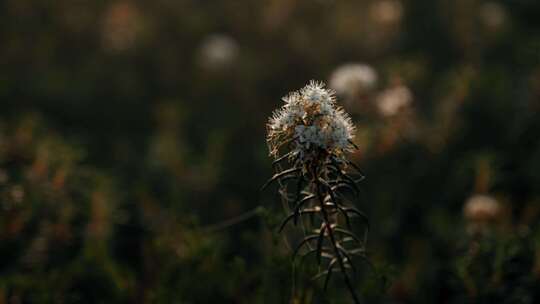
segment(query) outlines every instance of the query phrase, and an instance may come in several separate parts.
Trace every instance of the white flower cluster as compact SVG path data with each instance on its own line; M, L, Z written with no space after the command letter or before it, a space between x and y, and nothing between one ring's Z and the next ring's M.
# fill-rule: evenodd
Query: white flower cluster
M354 127L348 114L341 108L336 106L333 91L326 89L323 83L312 81L299 91L294 92L283 98L285 105L276 111L270 119L268 125L268 141L271 155L277 156L281 147L290 143L293 150L293 155L298 155L304 160L315 156L321 151L337 156L341 156L343 152L351 150L354 131Z

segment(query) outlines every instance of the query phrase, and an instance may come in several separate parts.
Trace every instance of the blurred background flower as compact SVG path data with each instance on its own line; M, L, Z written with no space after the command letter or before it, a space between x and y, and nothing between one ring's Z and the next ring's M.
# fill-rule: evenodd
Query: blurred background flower
M226 35L213 34L205 38L201 45L199 50L200 64L205 68L211 70L216 70L223 69L233 64L237 57L238 56L239 48L234 39Z
M139 11L136 7L134 3L126 0L127 1L115 1L107 8L102 21L102 42L104 48L110 51L123 51L136 45L138 39L141 33L144 22Z
M339 98L352 110L357 107L360 112L362 107L366 107L366 100L371 92L375 87L377 83L377 73L371 66L357 63L349 63L340 66L335 69L330 76L329 81L329 87L334 90Z

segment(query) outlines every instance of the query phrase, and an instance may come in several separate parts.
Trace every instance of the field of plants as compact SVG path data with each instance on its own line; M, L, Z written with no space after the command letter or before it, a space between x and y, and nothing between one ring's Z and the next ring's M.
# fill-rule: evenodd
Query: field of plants
M540 1L532 0L100 0L0 1L0 304L47 303L234 303L242 304L395 303L540 303Z

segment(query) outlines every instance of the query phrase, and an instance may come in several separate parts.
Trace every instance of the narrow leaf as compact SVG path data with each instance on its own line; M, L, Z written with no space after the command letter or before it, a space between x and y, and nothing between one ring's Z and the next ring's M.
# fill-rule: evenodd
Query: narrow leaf
M298 202L294 208L294 224L297 225L299 214L300 216L300 210L305 203L314 198L316 198L315 197L314 193L303 198Z
M328 267L327 273L324 284L324 291L326 291L329 283L333 268L335 265L337 261L337 259L333 259L330 263Z
M284 228L289 221L296 216L296 213L291 213L283 220L278 231L279 232L281 233ZM319 210L314 208L309 208L311 209L305 209L300 211L299 213L300 215L309 214L318 213Z
M363 243L353 232L337 227L333 229L335 230L333 231L338 232L344 234L352 238L360 244L364 244Z
M290 174L294 176L297 176L294 174L295 175L291 174L300 171L300 168L290 168L292 169L285 170L277 174L276 174L262 186L261 191L265 189L273 182L285 176Z
M321 262L322 246L324 239L324 234L327 228L327 223L322 223L319 234L317 245L317 262L319 266Z
M302 247L310 241L313 240L317 239L320 236L316 234L314 235L307 236L298 244L293 253L293 259L294 261L298 253L301 248Z

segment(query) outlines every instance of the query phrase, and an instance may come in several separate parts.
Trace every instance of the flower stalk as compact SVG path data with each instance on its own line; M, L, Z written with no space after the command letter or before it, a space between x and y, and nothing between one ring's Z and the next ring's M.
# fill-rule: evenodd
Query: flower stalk
M348 259L341 252L337 241L334 235L334 228L333 221L331 221L325 206L324 200L325 196L322 194L321 187L321 182L316 178L315 182L317 190L318 199L320 204L321 212L323 216L323 225L326 229L328 235L334 252L335 258L339 264L340 269L342 274L343 274L345 283L350 292L355 304L359 304L360 302L347 272L345 259ZM327 275L327 279L325 282L325 289L326 289L328 280L330 277L333 268L331 266ZM333 198L332 190L331 188L328 188L329 193ZM335 201L336 200L332 199L333 204L337 206Z
M353 201L360 195L356 183L364 178L358 167L346 159L346 154L356 148L352 141L354 128L348 115L340 108L336 106L333 92L320 83L312 82L304 88L284 98L285 104L282 108L275 112L268 125L268 142L270 153L275 159L273 166L276 171L275 175L265 184L264 188L273 182L277 182L287 215L279 228L280 233L287 226L293 225L302 229L305 236L298 244L293 253L293 262L298 255L302 256L301 262L314 253L319 270L324 268L313 279L325 278L324 289L326 290L333 273L340 273L355 303L360 303L351 274L356 274L356 268L352 258L357 257L366 261L365 248L369 226L366 215L354 207ZM359 217L365 229L364 239L359 238L353 231L352 221ZM355 174L350 173L351 169L357 170Z

